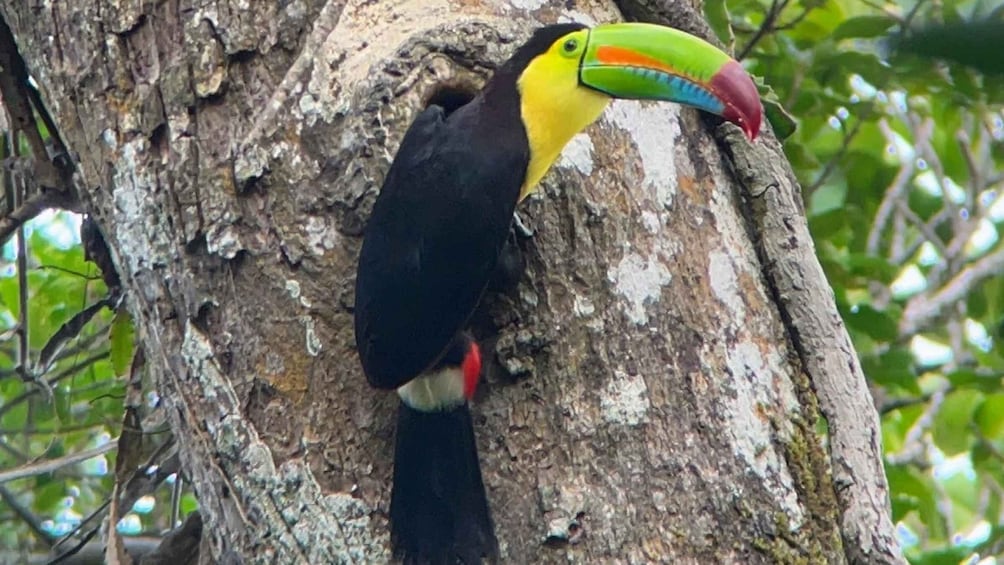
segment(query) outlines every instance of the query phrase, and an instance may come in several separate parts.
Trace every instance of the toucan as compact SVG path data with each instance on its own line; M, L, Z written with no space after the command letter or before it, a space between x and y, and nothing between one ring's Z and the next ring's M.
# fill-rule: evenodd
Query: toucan
M354 318L356 342L363 370L373 388L396 390L401 400L398 413L390 513L392 551L407 564L471 564L498 558L498 547L482 479L468 404L480 379L482 359L477 342L464 330L492 276L512 225L516 204L533 190L570 139L597 119L613 98L672 101L710 112L738 125L752 141L761 126L762 109L756 86L739 63L705 41L675 29L643 23L614 23L589 28L573 22L541 27L500 67L472 100L450 111L433 103L420 112L406 132L382 186L365 229L356 278Z

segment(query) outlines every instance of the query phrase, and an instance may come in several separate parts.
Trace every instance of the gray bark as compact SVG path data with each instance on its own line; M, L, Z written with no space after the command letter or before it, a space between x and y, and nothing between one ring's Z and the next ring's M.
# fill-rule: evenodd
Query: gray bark
M570 17L590 23L620 18L607 1L576 4L515 0L360 2L272 1L0 0L0 8L77 163L82 204L101 224L129 293L129 305L204 519L204 542L217 562L385 562L395 396L368 390L355 355L351 325L353 270L365 219L406 125L439 84L479 85L536 23ZM617 101L598 123L576 138L521 213L537 235L524 245L528 273L514 292L487 297L475 326L484 348L496 354L473 408L484 476L505 562L530 562L900 562L889 518L877 422L859 366L812 251L796 185L778 145L768 134L752 148L724 127L719 145L695 112L671 106ZM702 21L687 4L623 5L635 18L677 14L675 23L691 30Z

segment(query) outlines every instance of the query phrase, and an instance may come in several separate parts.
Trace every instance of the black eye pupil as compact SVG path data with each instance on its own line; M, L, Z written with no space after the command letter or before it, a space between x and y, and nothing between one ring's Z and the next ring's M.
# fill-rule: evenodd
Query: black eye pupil
M565 42L564 47L565 51L571 52L575 50L577 47L577 41L573 39L570 39Z

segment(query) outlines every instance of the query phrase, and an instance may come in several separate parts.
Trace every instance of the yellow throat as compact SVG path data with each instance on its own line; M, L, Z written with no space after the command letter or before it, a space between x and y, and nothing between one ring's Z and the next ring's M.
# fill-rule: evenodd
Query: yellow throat
M522 118L530 146L530 160L525 180L520 193L520 201L529 194L552 165L564 147L574 135L584 129L599 117L612 98L578 84L578 59L565 57L559 53L562 41L557 41L548 52L534 58L520 76L517 82L517 88L520 94Z

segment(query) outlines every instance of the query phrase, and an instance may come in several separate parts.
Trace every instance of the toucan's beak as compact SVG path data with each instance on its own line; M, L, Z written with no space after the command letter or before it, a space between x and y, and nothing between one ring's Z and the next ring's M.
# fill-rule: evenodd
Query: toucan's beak
M591 30L579 66L579 79L581 84L616 98L663 100L688 105L719 115L742 128L751 141L758 134L762 119L762 108L756 86L739 63L705 41L676 29L644 23L617 23L597 26Z

